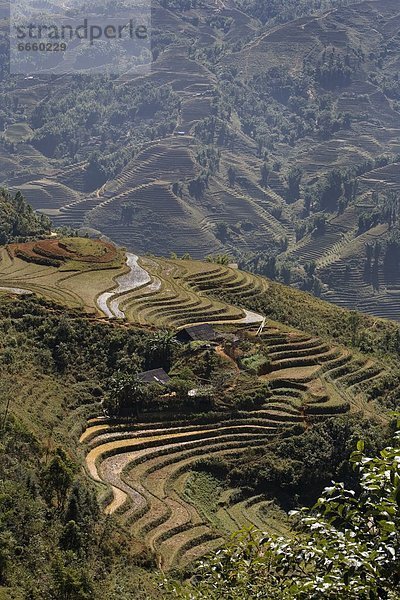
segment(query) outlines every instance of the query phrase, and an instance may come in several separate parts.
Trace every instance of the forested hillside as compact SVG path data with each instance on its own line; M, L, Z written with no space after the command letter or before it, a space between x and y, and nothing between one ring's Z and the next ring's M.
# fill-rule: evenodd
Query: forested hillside
M7 192L4 189L0 191L0 244L2 245L14 241L24 241L31 238L48 235L50 232L50 221L46 216L35 213L30 205L26 202L21 193L16 193L15 196Z
M399 160L398 9L396 0L361 2L334 0L260 2L256 0L188 2L153 2L152 69L149 75L78 77L28 78L3 76L1 83L0 160L3 182L15 191L21 190L34 207L51 216L55 224L96 229L134 251L195 256L226 253L246 268L304 289L343 306L399 320Z
M18 301L1 293L0 304L1 353L0 448L0 468L2 475L0 499L0 598L6 600L61 598L79 600L94 598L108 600L120 598L152 598L156 586L146 583L151 578L147 570L155 562L140 540L134 539L112 519L104 519L97 497L96 489L82 472L82 458L79 451L78 441L87 416L100 413L100 401L111 374L133 360L135 350L141 353L149 342L149 335L140 331L127 331L89 322L72 313L63 313L57 306L27 299Z

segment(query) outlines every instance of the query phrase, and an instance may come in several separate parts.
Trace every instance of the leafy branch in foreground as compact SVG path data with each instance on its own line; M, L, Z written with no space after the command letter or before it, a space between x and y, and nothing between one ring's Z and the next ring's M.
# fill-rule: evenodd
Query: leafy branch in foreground
M257 530L242 531L211 558L200 563L196 575L190 583L185 585L168 582L163 584L173 597L188 600L206 599L211 600L280 599L332 599L361 600L400 599L400 431L394 437L393 446L385 449L375 459L364 455L364 443L360 441L350 460L359 475L358 491L346 490L343 484L337 483L325 489L321 497L313 508L293 512L294 534L291 538L267 537Z

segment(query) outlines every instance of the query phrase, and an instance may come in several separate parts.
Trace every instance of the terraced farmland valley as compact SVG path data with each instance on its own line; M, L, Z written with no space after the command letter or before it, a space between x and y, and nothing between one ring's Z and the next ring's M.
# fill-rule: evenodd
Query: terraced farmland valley
M368 314L400 320L399 169L400 94L398 85L399 43L398 0L299 2L280 0L264 6L255 0L239 0L191 2L153 2L152 69L148 74L130 72L103 82L91 77L84 90L79 80L67 78L18 77L1 83L5 109L1 118L0 151L1 183L13 192L21 191L35 209L49 216L55 226L70 227L105 235L135 254L186 255L199 259L224 252L243 268L293 285L346 308L362 310Z
M65 52L47 52L48 73L9 74L13 12L0 0L0 600L291 600L399 600L399 559L398 438L393 437L400 395L400 0L151 0L151 45L135 48L124 38L114 51L113 25L102 28L107 41L74 38ZM127 33L128 2L26 1L34 15L51 13L51 20L92 22L117 23Z
M12 244L0 250L0 288L24 290L93 315L124 319L132 323L162 327L182 327L186 325L204 323L231 323L242 324L261 323L264 317L212 297L213 291L227 290L237 300L254 297L268 289L268 282L262 278L229 267L208 263L147 257L140 258L135 255L118 250L111 245L79 238L66 238L61 240L49 240L28 244Z
M396 378L382 359L361 353L357 347L357 332L350 315L301 292L291 292L264 278L219 263L133 255L102 241L85 238L54 237L29 243L13 243L1 249L0 276L0 298L25 295L25 302L52 302L53 310L73 309L75 315L87 313L93 323L114 329L117 337L106 361L113 365L98 392L102 398L80 438L87 474L96 485L106 515L113 515L121 528L143 545L163 570L190 569L195 561L221 546L231 533L250 525L273 533L288 533L287 515L277 500L276 482L270 491L265 483L244 483L238 473L279 448L285 439L299 439L315 428L339 418L387 420L377 402L385 397L387 385L395 394ZM348 348L328 338L294 329L289 323L302 315L310 330L328 318L337 323L354 347ZM131 343L128 356L121 357L121 335L130 335L132 324L151 339L140 341L137 355ZM64 371L70 363L65 324L61 326L61 356L59 342L54 342L55 359ZM382 342L397 334L390 323L364 318L365 330L375 335L382 328ZM286 309L286 324L268 319L268 314ZM296 316L296 302L301 303L303 313Z
M340 478L348 486L355 482L347 459L361 437L373 451L387 446L400 389L398 323L347 311L307 294L225 264L137 255L96 239L52 235L46 239L15 240L0 249L0 436L5 451L0 453L3 493L0 499L1 524L10 535L1 537L7 549L0 572L0 598L76 598L80 600L118 600L171 598L160 586L160 578L190 579L199 561L222 548L233 533L251 527L293 540L293 524L288 511L300 505L312 506L325 486Z
M223 358L223 368L231 372L225 406L216 406L210 415L194 415L168 420L167 414L161 421L149 413L144 421L114 421L103 417L91 420L80 441L85 446L87 471L93 480L105 484L112 493L105 501L105 513L118 515L121 524L146 543L162 569L183 568L219 547L229 534L243 527L253 526L274 533L284 533L287 529L285 514L278 508L269 494L255 491L253 496L229 485L217 475L220 461L236 461L250 452L263 453L270 444L295 426L301 430L330 417L343 414L373 414L375 409L367 400L368 392L388 374L378 362L344 348L332 346L315 337L274 325L267 325L260 336L251 326L240 332L241 339L234 358L227 356L220 346L215 349ZM259 356L261 347L268 357L268 367L259 369L251 384L267 384L253 407L232 406L249 374L248 365Z
M263 529L268 524L268 512L263 513L260 509L268 507L269 502L263 497L231 502L234 490L220 490L220 496L214 498L215 504L208 513L207 508L192 502L185 492L189 481L194 476L190 467L199 459L217 458L235 454L247 448L262 448L274 431L274 425L261 418L252 420L244 418L236 422L232 420L197 426L179 425L169 428L163 423L150 429L144 426L121 429L101 430L90 444L91 449L87 458L88 469L93 477L113 485L114 499L106 509L109 514L118 509L118 515L134 534L145 541L159 557L160 565L163 569L184 566L217 548L229 533L251 523ZM96 459L99 464L99 473L95 466ZM247 505L252 506L253 511L247 511ZM86 433L91 436L91 428Z

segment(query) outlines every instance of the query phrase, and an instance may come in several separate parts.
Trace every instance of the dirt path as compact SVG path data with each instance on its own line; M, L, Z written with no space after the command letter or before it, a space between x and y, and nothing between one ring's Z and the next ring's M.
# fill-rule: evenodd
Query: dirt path
M245 313L246 316L239 322L246 324L260 324L264 321L265 317L257 313L244 309L243 309Z
M224 350L222 346L217 346L215 349L217 355L229 362L233 367L235 369L236 373L240 373L240 370L235 360L227 354Z

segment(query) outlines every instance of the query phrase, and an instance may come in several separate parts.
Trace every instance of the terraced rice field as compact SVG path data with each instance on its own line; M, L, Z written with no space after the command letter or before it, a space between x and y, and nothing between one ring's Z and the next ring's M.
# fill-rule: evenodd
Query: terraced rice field
M271 215L269 210L275 201L258 202L257 196L265 196L254 174L254 158L249 151L247 138L238 131L240 149L248 156L249 180L244 188L238 184L235 189L227 189L225 166L210 179L208 188L201 199L191 197L186 189L182 195L173 194L172 186L178 182L187 186L202 170L196 159L198 148L196 140L192 135L170 135L164 139L147 143L132 161L128 163L121 173L97 190L85 195L85 164L81 163L40 178L28 177L11 183L11 188L15 190L19 187L34 208L49 215L56 226L82 227L87 226L101 231L119 244L140 253L168 254L173 251L180 255L187 252L195 258L203 258L209 254L224 251L224 245L216 234L218 223L225 222L238 231L242 243L246 235L246 226L251 227L252 233L245 242L246 249L254 250L276 244L294 228L288 221L281 223ZM202 118L208 116L210 85L193 82L182 105L181 123L177 129L187 131ZM128 203L134 210L131 220L124 217L124 208ZM174 57L174 61L185 66L187 61L182 57ZM240 165L243 160L235 154L235 159ZM226 156L226 165L232 157ZM237 241L232 240L232 248Z
M206 3L194 10L189 20L179 11L165 9L158 4L153 13L154 28L173 40L155 58L151 72L146 76L130 73L116 79L116 89L146 82L154 88L170 86L179 98L177 117L170 129L154 128L154 139L142 143L135 135L124 134L117 143L135 153L133 159L101 187L82 157L102 145L98 136L79 141L74 164L41 154L31 138L36 133L27 125L37 106L45 109L54 92L62 96L69 84L61 78L52 82L52 95L45 80L20 79L10 91L10 99L27 122L6 123L3 138L15 143L15 149L0 148L0 164L4 185L13 191L20 189L34 208L49 214L56 225L93 227L135 253L169 255L172 251L202 259L210 253L274 254L287 244L288 254L301 265L315 259L318 274L324 285L322 296L342 306L359 309L371 314L400 320L398 273L390 282L379 274L379 289L374 289L363 276L363 236L358 236L357 225L360 206L350 205L341 217L329 216L325 234L316 238L308 236L297 243L294 230L302 208L286 203L287 172L293 165L303 168L302 188L333 169L365 164L384 154L395 156L399 151L399 113L395 104L375 76L377 71L385 78L395 76L397 61L395 48L381 56L381 42L396 34L398 20L396 0L372 1L280 23L270 23L260 29L260 22L226 2ZM265 73L265 66L285 68L294 76L300 76L306 63L316 64L328 50L343 58L348 52L356 54L361 47L364 55L347 85L330 90L335 115L350 114L352 125L322 137L317 131L287 144L285 130L276 147L269 149L271 165L276 160L279 167L271 172L265 190L260 184L261 157L257 149L257 136L234 102L229 116L222 114L218 105L225 74L232 68L240 87L246 88L254 76ZM358 178L361 199L372 192L398 192L400 188L398 163L372 169ZM219 165L207 181L207 186L197 198L189 192L190 182L200 175L204 167L198 160L199 152L212 145L219 154ZM211 47L220 48L212 70L199 58L204 50ZM210 116L217 118L212 140L205 138L199 131ZM175 43L176 31L192 42L197 51L189 54L186 44ZM224 30L210 25L209 16L216 15L230 25ZM217 233L220 223L228 224L229 234L225 239ZM232 186L228 176L228 167L234 167L237 179ZM272 122L266 138L276 139ZM375 238L384 240L387 232L381 230ZM231 44L241 41L236 51L230 52ZM128 205L132 214L126 218L125 210ZM177 290L169 290L171 302ZM377 70L376 56L383 62ZM316 95L324 92L316 85Z
M357 407L360 395L377 378L383 376L385 372L382 366L375 363L363 356L350 353L347 349L331 346L317 338L300 333L285 334L272 332L267 330L261 334L268 347L268 354L271 361L270 372L261 378L268 381L273 391L273 396L263 408L275 411L281 415L287 413L305 418L316 416L344 413Z
M0 287L24 289L73 308L78 308L110 318L126 319L134 323L165 327L177 328L196 323L261 323L263 317L216 299L207 293L217 289L227 288L239 299L268 289L268 281L237 270L209 263L196 263L192 261L172 260L146 257L140 259L135 255L127 253L127 264L112 262L108 264L102 262L106 255L99 257L96 263L87 259L83 269L73 261L60 264L61 260L55 262L60 266L49 266L26 261L25 256L35 260L44 258L34 252L35 244L20 245L24 255L16 255L13 247L0 249ZM50 249L56 247L56 253L53 258L64 251L57 246L57 241L53 239L45 242L47 257ZM202 283L209 280L207 287Z
M7 141L14 142L19 142L27 140L32 136L33 132L27 123L16 123L8 127L2 135Z
M64 185L50 179L42 179L20 185L12 190L15 192L19 191L23 194L34 209L45 213L52 214L54 210L58 209L63 206L77 201L80 197L79 193Z
M247 322L250 314L237 307L215 299L210 295L214 290L228 289L234 294L240 305L240 299L267 290L268 282L261 278L223 266L192 261L159 259L143 257L139 264L152 276L149 284L125 295L120 302L120 306L130 321L178 328L186 325L198 323ZM263 317L259 315L256 321L261 322Z
M212 523L185 495L186 482L196 461L200 458L212 458L228 456L250 447L262 447L274 433L277 427L275 423L266 419L246 417L234 420L221 416L220 422L198 425L158 423L115 426L108 424L99 431L97 421L92 422L86 433L88 471L94 479L112 485L113 499L106 508L106 512L112 513L117 511L122 521L135 535L140 536L159 557L160 565L165 569L183 566L202 556L220 545L227 534L237 529L240 520L251 523L251 514L245 514L245 506L230 505L221 499ZM267 527L268 517L254 517L254 523L261 523ZM253 503L266 501L265 497L259 498Z
M73 265L69 271L65 264L60 267L43 265L27 262L17 256L13 256L4 248L0 248L0 288L16 288L25 290L71 308L78 308L86 312L96 314L97 310L96 299L98 295L115 286L114 279L125 272L125 267L117 266L113 268L100 268L97 264L88 265L84 270L74 269Z
M269 381L271 391L266 396L264 404L252 410L237 412L232 416L227 412L214 413L209 420L200 419L148 422L116 422L102 418L91 420L80 441L85 445L87 471L94 480L112 490L112 497L108 493L105 511L109 514L116 513L124 526L145 542L156 555L162 569L181 568L219 547L228 534L244 526L254 525L265 530L279 533L286 527L282 516L277 520L268 497L264 495L245 497L203 471L196 471L196 462L200 459L227 458L236 456L248 448L262 448L269 444L272 438L294 424L306 425L312 421L352 410L357 411L365 389L376 379L384 375L384 369L373 362L339 347L329 346L319 339L270 324L262 333L262 340L268 347L271 364L270 372L259 379Z
M397 291L400 285L400 278L397 270L390 273L384 270L382 255L380 259L378 273L366 272L366 245L384 240L388 233L388 224L378 224L362 234L358 230L358 217L367 209L373 209L370 194L366 192L366 185L372 187L372 173L374 178L376 189L382 192L386 189L397 189L394 183L389 183L389 175L394 181L399 171L397 164L370 172L360 179L360 184L363 194L354 205L349 206L342 215L333 217L328 220L324 234L316 237L307 236L288 251L289 255L303 264L311 260L316 263L318 276L324 284L321 297L326 300L348 309L355 309L370 315L400 321L400 308Z

